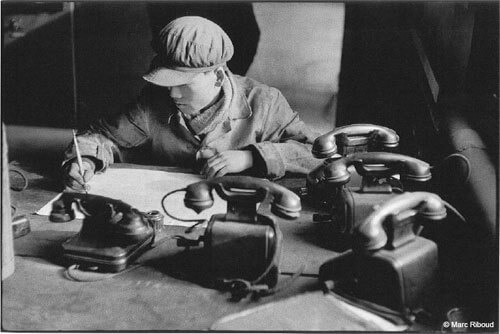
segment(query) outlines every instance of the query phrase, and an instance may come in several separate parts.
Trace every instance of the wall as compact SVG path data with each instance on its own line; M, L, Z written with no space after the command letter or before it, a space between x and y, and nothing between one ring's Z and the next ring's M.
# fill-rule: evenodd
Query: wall
M298 111L303 119L319 131L327 131L334 128L336 96L338 89L338 79L342 49L344 18L344 5L340 3L278 3L265 2L253 4L254 10L261 34L257 53L247 75L281 90L294 110Z
M63 127L70 127L73 123L73 96L71 62L71 49L70 18L68 12L49 15L47 13L23 15L21 20L24 36L16 38L4 38L2 50L2 121L8 124L18 124ZM2 2L2 10L6 6ZM2 20L9 20L3 16Z
M100 115L108 113L133 100L138 94L144 83L142 76L147 70L153 54L150 44L152 37L145 3L122 2L118 3L111 2L94 4L88 2L77 8L76 23L76 40L78 96L79 102L79 117L80 123L84 123Z

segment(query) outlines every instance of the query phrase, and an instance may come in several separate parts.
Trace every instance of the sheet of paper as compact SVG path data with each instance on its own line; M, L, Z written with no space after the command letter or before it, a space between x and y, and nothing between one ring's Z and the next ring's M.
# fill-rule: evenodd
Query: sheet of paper
M153 210L157 210L164 215L164 225L172 225L191 226L194 222L184 222L172 219L165 214L162 208L161 203L162 198L169 192L186 187L190 184L202 180L202 177L194 174L176 173L154 170L126 168L119 168L115 169L111 168L104 173L95 175L93 179L89 182L90 189L89 193L108 197L120 200L143 212ZM213 214L226 212L227 203L219 197L214 189L213 193L214 199L214 203L213 207L204 211L200 214L196 214L193 210L186 208L183 201L185 192L179 192L171 195L164 202L165 207L171 215L184 219L209 219ZM61 194L59 194L36 213L40 215L50 215L53 201L57 200ZM76 217L80 219L84 218L83 214L77 211Z

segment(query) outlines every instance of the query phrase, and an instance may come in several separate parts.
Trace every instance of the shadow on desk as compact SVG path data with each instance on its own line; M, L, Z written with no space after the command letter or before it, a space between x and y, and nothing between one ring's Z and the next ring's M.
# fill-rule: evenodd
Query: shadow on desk
M15 240L15 255L18 256L25 257L42 258L58 266L64 266L65 263L62 257L62 251L61 244L76 233L75 232L69 231L42 230L40 231L32 231L28 234Z
M177 253L145 261L143 265L153 268L171 277L181 280L197 284L204 287L210 288L214 287L210 283L209 275L208 274L210 269L208 265L208 259L206 253L202 247L198 249L182 250Z

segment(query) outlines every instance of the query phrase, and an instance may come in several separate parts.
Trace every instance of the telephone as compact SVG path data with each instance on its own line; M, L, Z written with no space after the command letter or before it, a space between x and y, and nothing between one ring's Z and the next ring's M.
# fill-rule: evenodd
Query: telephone
M400 213L411 209L415 209L420 218L428 220L443 220L446 216L446 209L440 197L434 194L425 192L409 192L393 198L374 211L365 219L363 223L357 226L354 232L354 248L360 250L372 251L387 247L394 249L404 243L414 239L414 231L394 223L385 227L390 230L390 239L383 225L389 215L396 215Z
M334 160L320 166L307 175L306 182L307 187L318 193L322 193L330 214L328 218L332 220L333 234L347 240L334 239L334 243L341 245L348 240L354 229L366 217L373 211L373 207L386 201L390 198L405 191L422 190L426 182L431 179L430 166L424 161L400 154L387 152L360 152ZM362 181L360 187L349 187L348 183L351 177L350 166L354 166L358 174L362 176ZM394 178L399 174L399 179Z
M75 217L72 207L74 203L85 216L80 232L62 244L64 258L85 267L96 267L98 271L111 272L118 272L123 270L136 258L149 248L154 240L154 230L144 214L123 201L97 195L66 192L52 204L52 210L49 220L56 222L70 221Z
M257 213L257 204L270 198L271 213L288 220L299 218L301 207L300 198L294 193L286 188L266 180L247 176L224 176L215 179L197 182L188 186L185 190L184 205L198 213L213 206L213 189L223 199L227 201L227 212L223 214L215 214L210 219L204 234L196 240L178 237L178 245L183 247L198 246L202 241L208 258L210 271L209 275L212 285L230 289L234 296L241 296L251 293L256 293L261 295L270 294L278 281L282 234L274 218L269 214L263 214ZM163 205L166 214L175 219L179 219L169 214Z
M312 153L316 158L331 158L337 153L343 156L357 152L380 151L393 151L398 147L399 141L399 137L394 130L382 126L370 124L353 124L339 127L334 130L322 135L317 138L313 144Z
M336 291L362 301L372 303L397 311L405 318L411 318L412 312L422 307L425 300L432 297L437 282L438 260L438 246L432 241L418 236L416 226L427 220L435 221L444 219L447 214L444 201L437 195L429 192L408 192L399 196L393 197L382 204L355 227L353 249L323 264L319 273L320 280Z
M402 182L421 182L430 180L431 176L429 164L421 160L400 154L387 152L363 152L359 153L355 153L345 157L330 161L317 167L307 175L307 183L311 188L320 185L326 185L329 187L337 188L349 182L351 177L351 172L347 169L351 166L354 166L357 172L364 177L368 177L365 180L376 178L379 179L386 178L399 173Z
M320 136L313 142L312 153L316 158L325 159L323 165L326 165L335 160L354 153L367 152L395 152L399 144L399 137L395 131L389 128L372 124L353 124L339 127L334 130ZM328 194L330 189L319 189L307 186L300 189L301 196L314 204L320 202L328 202L323 199ZM361 183L361 176L353 172L353 177L350 178L350 184L358 187ZM354 172L352 166L350 171Z

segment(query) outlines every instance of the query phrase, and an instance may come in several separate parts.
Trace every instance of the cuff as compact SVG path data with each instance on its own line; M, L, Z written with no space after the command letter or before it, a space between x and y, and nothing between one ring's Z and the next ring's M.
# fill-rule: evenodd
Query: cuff
M248 148L252 153L254 160L254 165L251 170L256 175L268 178L272 180L280 178L284 176L286 171L285 165L281 157L279 151L275 147L273 143L269 142L261 142L248 146Z

